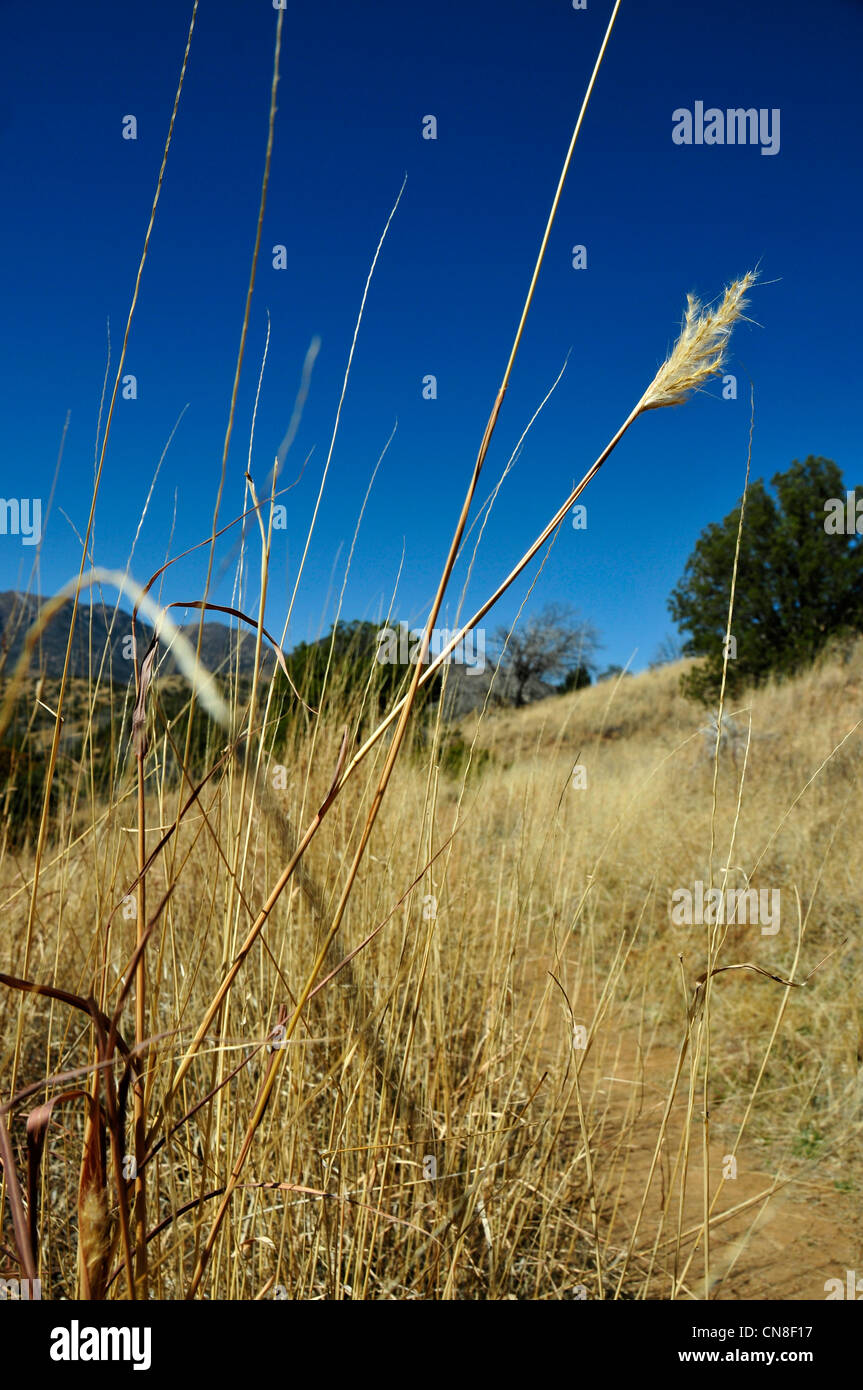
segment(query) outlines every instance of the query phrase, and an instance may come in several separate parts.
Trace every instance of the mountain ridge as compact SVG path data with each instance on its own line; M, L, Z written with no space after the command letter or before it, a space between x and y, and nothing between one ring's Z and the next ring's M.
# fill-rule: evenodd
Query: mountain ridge
M79 604L70 662L71 678L87 678L93 665L98 671L105 651L105 674L110 674L112 680L122 681L131 674L132 615L122 607L98 603ZM26 636L49 598L8 590L0 594L0 675L13 671L23 651ZM210 619L204 621L201 648L201 661L210 672L224 670L236 658L241 674L250 674L254 667L256 637L253 628L244 631ZM32 653L29 671L55 679L62 675L68 640L68 626L72 603L70 598L47 623ZM135 626L139 651L143 654L152 639L153 626L137 618ZM177 624L196 647L199 621ZM261 658L265 672L273 669L274 659L271 647L265 640ZM160 668L165 675L178 669L174 659L169 653ZM92 623L92 640L87 638Z

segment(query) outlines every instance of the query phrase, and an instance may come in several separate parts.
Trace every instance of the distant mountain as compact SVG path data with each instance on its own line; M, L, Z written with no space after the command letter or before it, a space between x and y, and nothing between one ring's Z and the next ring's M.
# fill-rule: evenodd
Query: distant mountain
M78 606L71 660L71 677L86 679L91 671L97 676L104 653L103 677L125 687L131 676L128 638L131 632L131 615L127 610L98 603ZM513 704L516 689L511 676L503 670L495 676L493 662L479 670L453 662L449 667L443 713L447 720L456 720L484 703L491 687L491 703ZM203 629L201 658L206 669L213 673L226 672L238 657L240 673L249 676L254 666L255 632L251 628L239 632L225 623L206 620ZM10 591L0 594L0 676L12 674L28 633L46 599ZM28 670L55 680L62 675L72 603L68 601L48 623L34 649ZM538 679L531 680L523 693L526 704L556 693L554 687ZM136 621L137 646L142 657L152 637L152 626ZM266 676L272 673L275 663L271 646L265 641L262 650L262 668ZM325 636L309 647L300 644L306 655L318 647L326 659L331 639ZM197 641L198 623L193 619L180 627L194 647ZM160 666L160 673L165 676L179 669L169 653ZM300 678L296 651L288 660L296 678ZM346 642L356 624L342 624Z
M72 677L86 678L91 670L97 674L105 653L104 676L124 685L131 675L128 638L131 633L131 614L126 610L99 603L90 605L79 604L71 657ZM8 590L0 595L0 674L10 674L18 661L26 636L46 599ZM256 635L253 629L241 633L224 623L206 620L203 629L201 660L210 672L226 671L237 656L241 674L252 674ZM29 668L32 674L43 673L50 678L59 678L63 671L72 605L70 599L48 623L33 651ZM136 619L138 649L142 656L152 638L152 627ZM262 652L263 670L269 674L274 665L272 650L265 640ZM193 645L197 644L198 622L194 620L180 626ZM163 675L178 669L170 654L161 667Z

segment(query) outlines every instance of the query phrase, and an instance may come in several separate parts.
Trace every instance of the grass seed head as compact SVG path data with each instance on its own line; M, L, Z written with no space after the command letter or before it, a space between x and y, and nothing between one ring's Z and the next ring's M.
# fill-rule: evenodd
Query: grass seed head
M721 301L716 307L703 309L699 300L691 294L687 296L687 307L681 332L671 352L657 373L641 401L640 410L646 410L684 403L692 393L721 372L725 362L728 343L734 324L744 317L742 311L747 304L746 293L758 276L757 270L749 272L726 288Z

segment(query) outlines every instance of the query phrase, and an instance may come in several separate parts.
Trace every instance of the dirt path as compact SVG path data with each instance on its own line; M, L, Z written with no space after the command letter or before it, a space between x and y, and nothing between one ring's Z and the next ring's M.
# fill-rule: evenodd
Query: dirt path
M709 1153L710 1200L722 1185L713 1212L710 1241L710 1298L722 1300L825 1300L825 1281L836 1277L845 1283L847 1269L863 1279L863 1229L858 1188L847 1193L835 1185L848 1178L846 1167L833 1161L793 1161L779 1173L771 1165L781 1157L745 1134L737 1153L736 1176L721 1180L733 1170L729 1159L740 1118L717 1106L712 1114ZM620 1010L603 1020L579 1078L588 1115L600 1210L607 1240L604 1259L606 1296L613 1296L643 1198L678 1059L678 1049L655 1045L644 1058L638 1048L637 1023ZM698 1095L681 1210L681 1161L675 1172L688 1103L689 1061L687 1057L671 1111L666 1138L645 1202L626 1281L630 1296L669 1299L677 1267L681 1298L705 1298L703 1247L698 1247L684 1276L703 1217L703 1144ZM560 1000L550 998L540 1012L540 1055L552 1062L561 1032ZM573 1001L577 1019L591 1019L593 1009L583 1000ZM537 975L523 1001L533 994L533 1013L543 980ZM796 1179L769 1195L778 1177Z

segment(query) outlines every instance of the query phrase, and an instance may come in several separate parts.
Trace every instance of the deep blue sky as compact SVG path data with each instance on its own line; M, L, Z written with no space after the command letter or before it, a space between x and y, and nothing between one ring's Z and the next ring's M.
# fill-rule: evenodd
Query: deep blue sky
M523 428L572 348L569 367L501 491L470 582L469 612L510 568L639 398L675 335L688 290L709 298L758 261L765 281L733 343L741 393L735 403L714 394L641 418L587 492L588 531L563 530L530 603L571 602L601 630L601 662L645 664L671 626L665 602L702 527L731 510L742 487L749 422L747 372L757 385L753 476L767 476L812 452L836 459L850 488L859 478L861 164L859 90L863 59L863 5L849 0L651 4L624 0L573 163L529 323L478 496L489 493ZM387 608L405 547L396 612L420 624L428 607L510 345L572 125L612 6L607 0L574 12L569 0L440 0L434 5L289 0L284 29L274 160L248 343L221 520L241 510L251 415L269 309L273 332L256 429L253 474L262 485L289 420L307 346L315 333L323 340L304 417L282 481L315 449L300 485L287 494L289 530L276 533L267 623L280 632L324 462L353 328L371 258L405 172L409 179L372 284L322 510L287 645L327 629L368 478L397 418L398 431L377 477L356 549L342 616L376 618ZM109 317L116 365L184 48L191 2L156 0L136 4L1 5L0 149L2 153L0 495L48 498L66 411L72 419L35 587L46 594L76 574L88 506ZM209 534L254 235L265 146L276 14L270 0L203 0L125 369L138 377L138 400L117 402L94 531L97 564L123 568L157 460L183 406L190 404L163 465L132 567L142 581L165 559L177 496L172 555ZM781 148L677 146L671 140L673 110L704 105L781 109ZM0 590L26 586L35 551L0 536ZM205 550L167 572L164 598L197 598L204 588ZM529 581L525 576L486 626L512 618ZM440 122L437 142L421 139L421 118L432 112ZM572 244L587 245L587 270L571 268ZM138 141L121 139L122 117L137 116ZM421 399L424 374L437 375L438 400ZM288 269L272 269L273 244L287 244ZM229 580L212 597L229 602Z

